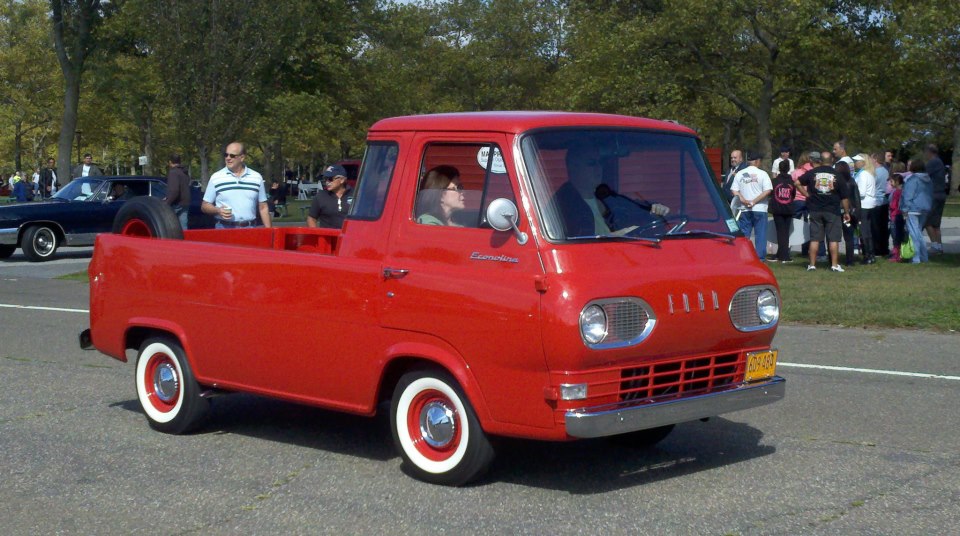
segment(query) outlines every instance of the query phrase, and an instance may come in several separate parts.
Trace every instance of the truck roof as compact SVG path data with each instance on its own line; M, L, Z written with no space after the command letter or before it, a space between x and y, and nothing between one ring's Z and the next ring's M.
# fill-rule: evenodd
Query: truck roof
M482 112L449 113L405 116L389 118L378 121L370 128L370 132L409 131L470 131L485 130L516 134L537 128L581 126L594 127L623 127L670 131L687 134L696 134L693 130L673 122L619 115L594 113L544 111L491 111Z

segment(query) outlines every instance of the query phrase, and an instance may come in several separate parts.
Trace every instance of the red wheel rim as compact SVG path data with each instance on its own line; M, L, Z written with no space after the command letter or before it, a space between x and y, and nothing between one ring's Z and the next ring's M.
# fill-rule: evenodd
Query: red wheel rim
M125 222L120 232L123 235L145 237L151 238L155 236L147 223L140 219L137 218L133 218Z
M420 392L411 402L407 414L407 428L412 442L418 451L426 458L435 462L443 461L451 457L455 452L461 441L461 417L456 409L456 405L442 392L430 389ZM421 426L421 417L428 408L437 406L438 404L452 411L454 428L452 438L442 446L435 446L430 444L424 435Z
M150 357L143 378L141 378L149 401L156 410L166 413L174 409L180 396L180 379L175 362L167 354L157 353ZM169 382L164 383L168 386L167 391L158 390L158 374L166 374L173 373L173 379L172 390Z

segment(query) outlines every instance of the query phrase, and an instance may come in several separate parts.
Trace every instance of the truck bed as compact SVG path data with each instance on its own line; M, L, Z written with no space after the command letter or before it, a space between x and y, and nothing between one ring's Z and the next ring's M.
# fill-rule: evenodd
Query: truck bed
M270 228L221 229L213 230L188 230L184 232L184 239L188 241L213 243L269 249L285 250L332 255L336 255L342 231L337 229L298 227L275 227Z

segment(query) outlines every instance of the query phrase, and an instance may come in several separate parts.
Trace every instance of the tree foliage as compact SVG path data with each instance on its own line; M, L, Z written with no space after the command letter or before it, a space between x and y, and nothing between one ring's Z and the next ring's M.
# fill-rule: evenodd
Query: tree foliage
M211 2L177 2L173 0L123 0L103 4L90 0L50 0L54 34L63 33L58 52L65 80L65 111L75 97L69 78L89 61L90 79L76 86L93 95L78 108L85 141L101 148L99 154L127 163L133 154L182 152L200 161L204 177L209 173L210 157L235 137L248 141L252 161L273 178L291 161L307 169L335 159L359 156L366 128L382 117L443 111L544 108L622 113L678 120L696 128L710 146L756 146L772 157L773 147L822 148L841 138L858 151L895 147L906 153L931 140L947 147L960 147L960 12L947 0L429 0L406 2L383 0L219 0ZM34 114L24 125L43 122L39 91L34 104L1 108L2 119L10 124L13 109ZM34 70L50 72L50 58L40 47L20 63L45 65ZM65 113L61 131L61 157L76 127ZM32 5L38 0L6 0L8 6Z

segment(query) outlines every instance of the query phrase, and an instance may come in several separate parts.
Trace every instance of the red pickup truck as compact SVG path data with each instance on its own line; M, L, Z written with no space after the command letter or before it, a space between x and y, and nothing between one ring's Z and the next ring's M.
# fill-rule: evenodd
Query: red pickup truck
M767 404L783 398L786 382L775 374L777 353L770 345L779 321L780 299L776 280L741 233L705 162L700 141L692 130L670 122L603 114L514 112L427 115L384 119L371 128L351 211L341 230L294 227L180 231L171 213L149 199L128 202L110 234L99 235L90 267L90 329L81 334L81 342L123 362L135 350L137 395L151 428L180 434L198 428L215 393L246 392L368 416L389 399L391 428L397 449L411 475L429 482L458 486L482 475L494 458L493 435L559 441L611 435L645 446L664 438L675 424ZM264 327L267 319L290 318L283 337ZM426 178L438 169L447 174L440 184Z

